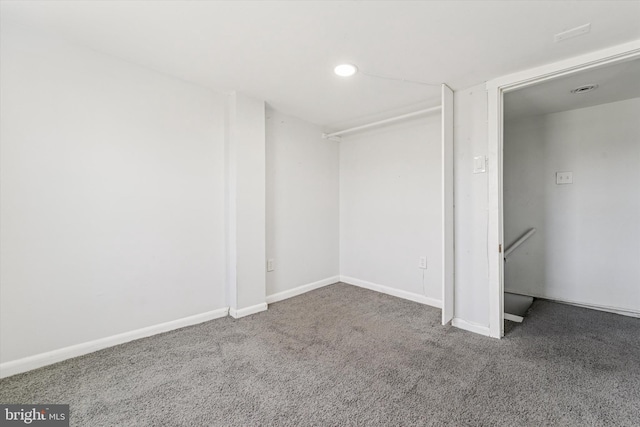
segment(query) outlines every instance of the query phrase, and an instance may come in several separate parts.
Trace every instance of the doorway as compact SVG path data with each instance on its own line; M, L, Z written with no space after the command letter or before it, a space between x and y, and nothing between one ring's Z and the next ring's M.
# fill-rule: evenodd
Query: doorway
M560 83L561 79L579 75L591 71L604 70L605 68L640 58L640 43L634 42L531 70L492 81L487 84L489 108L488 126L489 130L489 162L498 166L489 170L489 237L490 245L495 243L496 251L494 256L490 256L489 265L490 293L490 335L499 339L504 333L504 305L505 275L504 254L505 243L511 243L506 237L512 240L517 233L526 233L527 229L515 231L515 227L507 229L509 235L505 236L504 166L505 122L506 110L505 97L510 93L517 97L518 92L538 85ZM568 175L563 175L559 178L569 180ZM530 240L529 245L536 239L535 235ZM559 170L555 172L572 172L568 170ZM513 221L507 226L512 227ZM527 241L521 247L526 247ZM551 252L561 249L555 248Z

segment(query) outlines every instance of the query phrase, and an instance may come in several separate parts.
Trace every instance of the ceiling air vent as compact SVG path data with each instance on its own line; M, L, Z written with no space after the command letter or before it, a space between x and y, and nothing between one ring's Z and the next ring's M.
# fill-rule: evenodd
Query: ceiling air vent
M584 85L576 88L570 91L571 93L575 94L579 94L591 92L598 88L598 84L587 84L589 85Z

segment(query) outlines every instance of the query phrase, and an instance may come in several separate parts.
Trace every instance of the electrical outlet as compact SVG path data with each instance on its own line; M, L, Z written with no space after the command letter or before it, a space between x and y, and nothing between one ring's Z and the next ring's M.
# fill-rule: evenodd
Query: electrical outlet
M425 256L423 256L419 258L419 268L423 269L427 269L427 257Z
M556 172L556 184L571 184L573 183L572 172Z
M267 262L267 272L270 272L275 270L275 260L273 259L268 259Z

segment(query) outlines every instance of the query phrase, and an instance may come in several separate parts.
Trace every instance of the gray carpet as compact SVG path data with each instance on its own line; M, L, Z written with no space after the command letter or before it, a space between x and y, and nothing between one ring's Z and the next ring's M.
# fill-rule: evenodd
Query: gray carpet
M345 425L564 426L640 426L640 320L538 300L523 323L515 326L501 342L440 324L440 310L343 284L336 284L270 306L268 311L237 320L225 318L132 342L0 381L0 403L70 403L72 426L160 426Z

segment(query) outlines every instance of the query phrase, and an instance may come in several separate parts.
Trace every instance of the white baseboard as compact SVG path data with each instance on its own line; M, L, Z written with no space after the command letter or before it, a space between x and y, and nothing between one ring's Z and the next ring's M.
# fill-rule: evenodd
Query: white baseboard
M632 317L640 318L640 310L637 310L624 308L608 306L582 302L560 298L556 298L552 296L530 293L524 293L520 291L513 291L505 290L505 292L534 297L535 298L544 299L555 302L586 308Z
M455 318L451 320L452 326L468 331L486 336L490 336L490 327L484 326L471 322L469 322L459 318Z
M169 331L205 322L211 320L227 316L229 311L228 307L219 309L183 318L147 327L67 347L35 355L12 361L6 362L0 364L0 378L11 376L17 374L90 353L106 348Z
M239 309L229 308L229 315L236 319L264 311L268 310L267 302Z
M266 299L267 304L273 303L297 296L316 289L329 285L334 284L340 281L340 276L334 276L322 280L307 284L296 287L292 289L280 292L267 296Z
M442 304L441 300L430 298L426 296L385 286L346 276L340 276L340 281L352 285L401 298L438 308L442 308Z

